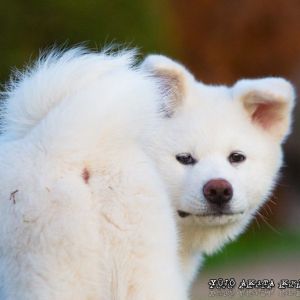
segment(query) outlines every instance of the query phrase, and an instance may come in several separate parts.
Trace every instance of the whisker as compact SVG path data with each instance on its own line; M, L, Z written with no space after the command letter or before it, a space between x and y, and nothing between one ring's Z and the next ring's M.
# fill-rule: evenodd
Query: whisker
M270 199L267 201L273 204L273 205L277 205L277 204L272 198L274 198L276 200L278 200L274 197L273 197Z
M262 213L258 212L257 211L258 216L260 216L262 220L271 230L277 234L281 235L281 233L276 229L268 222L266 218Z
M267 212L268 216L269 214L272 215L273 213L271 206L270 206L267 202L264 207L264 208Z
M259 228L260 230L261 226L257 217L256 215L254 218L254 219L258 228Z
M263 212L267 215L265 216L269 216L269 211L265 205L264 207L262 207Z
M286 183L279 183L281 182L277 183L277 187L278 186L286 188L291 186L290 185Z

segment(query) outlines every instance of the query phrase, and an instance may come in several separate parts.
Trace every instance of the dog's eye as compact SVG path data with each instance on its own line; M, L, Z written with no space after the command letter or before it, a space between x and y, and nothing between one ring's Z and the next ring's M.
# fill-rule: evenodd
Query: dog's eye
M190 153L179 153L181 154L177 154L176 157L177 161L181 163L181 164L188 165L192 165L196 163L197 162Z
M232 152L229 156L228 161L229 159L229 162L233 164L236 163L240 163L244 161L245 161L246 157L243 153L239 152Z

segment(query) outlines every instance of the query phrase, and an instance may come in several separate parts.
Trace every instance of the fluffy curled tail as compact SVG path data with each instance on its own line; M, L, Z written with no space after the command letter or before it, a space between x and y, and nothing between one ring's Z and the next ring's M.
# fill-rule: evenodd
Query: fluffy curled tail
M96 81L103 76L117 69L128 69L134 64L135 50L125 51L121 51L114 54L109 54L107 50L100 52L90 52L83 48L78 47L65 51L53 51L39 58L32 67L28 68L23 72L16 72L7 86L6 90L2 94L1 130L4 134L2 138L7 139L21 138L29 131L53 109L58 104L65 98L77 92Z

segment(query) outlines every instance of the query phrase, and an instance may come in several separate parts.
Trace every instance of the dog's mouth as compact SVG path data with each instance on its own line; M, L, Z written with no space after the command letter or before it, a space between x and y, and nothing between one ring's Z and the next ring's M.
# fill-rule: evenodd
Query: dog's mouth
M214 217L231 216L239 215L243 214L242 210L241 212L219 211L203 213L199 213L195 214L187 212L180 210L177 211L178 214L181 218L185 218L190 216L203 217Z
M183 218L190 216L192 214L179 210L177 212L180 217Z

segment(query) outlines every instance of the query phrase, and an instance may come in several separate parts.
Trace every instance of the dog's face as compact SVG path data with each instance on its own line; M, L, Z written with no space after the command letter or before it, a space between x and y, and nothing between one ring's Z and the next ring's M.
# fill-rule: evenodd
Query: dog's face
M282 162L281 143L289 132L290 124L290 116L294 100L294 92L292 87L285 79L273 78L238 81L233 87L217 86L208 86L196 81L189 72L180 65L164 57L158 56L150 56L144 61L144 66L156 76L161 88L163 97L162 110L165 116L156 158L161 172L178 213L178 221L203 227L243 227L255 212L269 196L275 184L277 175Z

